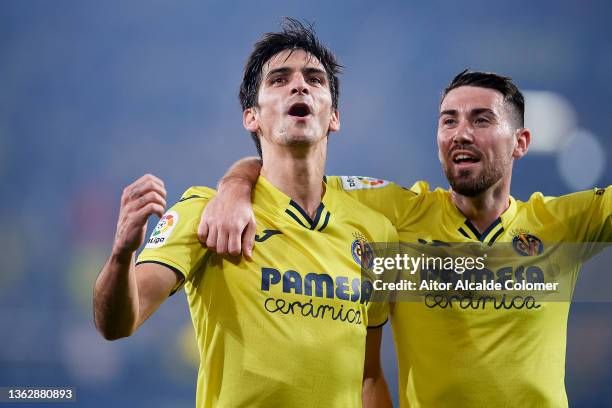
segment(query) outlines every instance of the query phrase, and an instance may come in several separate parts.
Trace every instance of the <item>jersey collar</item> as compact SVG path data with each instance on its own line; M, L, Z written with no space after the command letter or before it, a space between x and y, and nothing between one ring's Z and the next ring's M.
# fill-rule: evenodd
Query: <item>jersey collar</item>
M509 207L481 234L453 203L450 192L445 203L447 207L446 213L450 214L451 220L451 225L465 238L471 240L475 240L492 245L501 236L516 214L516 201L511 195L509 199L510 201Z
M264 177L260 175L256 184L253 199L253 204L263 208L272 213L277 213L287 221L291 223L297 224L304 228L311 230L322 231L327 227L330 221L331 215L326 206L329 193L325 192L321 202L313 218L312 218L295 202L288 196L278 189ZM323 182L326 189L326 177Z

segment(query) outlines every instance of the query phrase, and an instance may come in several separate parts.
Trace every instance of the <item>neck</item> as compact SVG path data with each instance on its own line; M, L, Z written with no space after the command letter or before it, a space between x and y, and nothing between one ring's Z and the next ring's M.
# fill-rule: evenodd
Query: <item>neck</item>
M263 148L263 163L261 174L277 188L293 200L313 218L324 194L323 180L327 146L326 137L315 145L304 147L291 147L275 145L268 145Z
M510 179L506 180L502 179L478 196L470 197L462 195L453 191L451 193L451 199L454 204L476 228L481 233L485 231L509 206L510 200Z

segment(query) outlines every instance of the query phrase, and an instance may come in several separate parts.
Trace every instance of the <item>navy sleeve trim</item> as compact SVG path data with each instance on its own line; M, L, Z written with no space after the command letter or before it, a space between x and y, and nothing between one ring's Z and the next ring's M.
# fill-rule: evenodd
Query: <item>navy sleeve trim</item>
M179 202L182 202L190 199L197 198L204 198L204 197L197 195L190 195L192 196L185 197L180 199Z
M171 296L178 291L184 282L185 278L185 277L181 271L174 267L165 263L158 261L148 260L144 260L146 261L141 261L136 263L136 266L141 264L150 263L161 265L166 267L173 271L180 278L181 282L178 289L175 290L171 292L169 296Z

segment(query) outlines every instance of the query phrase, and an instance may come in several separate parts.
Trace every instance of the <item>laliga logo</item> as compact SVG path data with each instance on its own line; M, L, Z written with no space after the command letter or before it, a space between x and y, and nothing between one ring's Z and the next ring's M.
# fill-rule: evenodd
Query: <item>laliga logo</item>
M374 187L385 184L385 180L366 177L357 177L360 182L365 185L370 187Z
M374 255L371 247L368 243L366 239L361 233L358 232L353 234L353 237L356 238L352 243L351 247L351 251L353 258L357 264L361 266L365 269L369 269L372 267Z
M156 236L162 233L163 233L174 226L174 218L172 214L165 214L160 220L152 234L152 236Z
M347 191L356 190L378 188L384 187L390 183L386 180L360 176L339 176L342 183L342 187Z
M156 248L162 246L170 235L172 231L178 222L178 214L173 211L167 213L161 218L147 242L146 248Z
M526 231L518 231L515 235L512 242L514 248L517 253L523 256L536 256L541 254L543 250L543 244L541 240L537 237L531 234Z

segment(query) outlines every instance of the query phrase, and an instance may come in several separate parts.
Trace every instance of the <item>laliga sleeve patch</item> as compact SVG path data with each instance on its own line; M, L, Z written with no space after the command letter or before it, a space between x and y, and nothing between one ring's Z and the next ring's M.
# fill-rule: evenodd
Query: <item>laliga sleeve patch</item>
M364 189L370 189L383 187L389 184L389 181L374 178L370 177L354 176L341 176L342 186L345 191L357 190Z
M156 248L160 247L164 245L171 234L173 230L176 226L178 222L179 218L178 214L174 211L170 211L163 215L163 216L158 223L147 242L145 248Z

